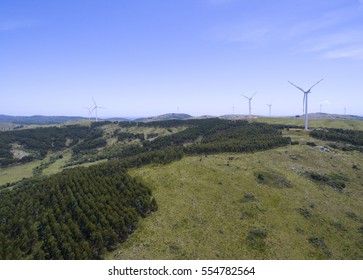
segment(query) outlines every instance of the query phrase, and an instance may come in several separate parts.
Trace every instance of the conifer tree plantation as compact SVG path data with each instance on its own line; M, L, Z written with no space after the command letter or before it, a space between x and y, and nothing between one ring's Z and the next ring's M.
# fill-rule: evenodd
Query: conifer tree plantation
M140 215L144 217L153 211L157 211L157 205L149 190L146 186L127 175L126 170L115 162L111 162L87 168L77 168L65 170L59 174L10 190L1 191L0 201L1 205L1 229L0 234L2 259L101 259L105 251L114 249L117 243L125 240L136 229Z
M360 172L363 167L361 131L336 128L314 129L306 133L298 126L211 118L203 119L171 120L144 122L115 121L81 122L68 125L24 127L0 133L0 259L102 259L106 258L147 259L244 259L248 258L269 259L359 259L363 257L362 242L363 213L361 188L363 184ZM277 253L278 241L293 247L294 241L301 247L288 252ZM196 251L196 243L205 244ZM335 210L325 210L327 203ZM290 226L281 226L282 220Z

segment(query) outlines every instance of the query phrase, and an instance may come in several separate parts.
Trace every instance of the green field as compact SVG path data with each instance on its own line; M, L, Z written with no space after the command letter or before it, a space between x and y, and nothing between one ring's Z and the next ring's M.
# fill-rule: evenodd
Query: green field
M309 122L309 128L322 128L320 127L329 128L336 128L356 130L363 130L363 120L350 120L328 119L310 119ZM299 126L304 127L304 119L302 118L280 117L282 118L260 118L255 119L256 122L260 122L272 124L279 124Z
M161 166L151 165L130 171L132 175L141 179L151 187L160 209L151 216L142 221L139 228L128 240L107 256L111 259L345 259L363 259L363 180L360 170L352 168L353 164L363 167L362 153L333 150L326 152L303 144L248 154L222 154L205 157L199 156L188 157L176 162ZM344 175L348 178L346 191L341 192L329 186L312 181L304 174L308 171L318 171L323 174L335 173ZM305 133L291 131L293 137L302 141L313 141ZM258 173L266 178L264 182L258 181ZM319 145L324 142L314 140Z

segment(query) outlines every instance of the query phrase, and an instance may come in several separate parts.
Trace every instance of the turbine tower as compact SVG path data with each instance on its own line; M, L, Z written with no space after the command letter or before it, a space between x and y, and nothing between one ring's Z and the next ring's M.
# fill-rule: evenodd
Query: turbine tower
M305 114L305 130L308 130L308 94L312 91L310 90L324 79L321 79L312 86L307 90L306 91L289 81L288 82L295 87L300 90L304 93L303 104L303 111Z
M272 104L267 104L265 105L269 106L269 117L271 117L271 110Z
M93 109L92 111L92 106L90 107L82 107L87 110L88 110L88 120L90 121L91 116Z
M246 96L242 94L241 95L247 99L249 100L249 118L251 121L251 102L252 98L256 95L257 92L256 92L250 97Z
M106 109L106 108L98 106L96 103L94 98L92 97L94 104L94 106L91 112L93 112L95 109L95 119L97 123L98 120L98 108L102 109Z

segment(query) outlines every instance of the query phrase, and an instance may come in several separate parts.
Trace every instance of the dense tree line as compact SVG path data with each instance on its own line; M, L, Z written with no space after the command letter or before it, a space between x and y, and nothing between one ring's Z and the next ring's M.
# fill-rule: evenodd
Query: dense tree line
M86 140L77 145L72 148L73 153L77 154L81 152L87 152L88 150L92 150L98 148L103 147L107 145L107 141L105 139L101 138L96 138L98 139L92 139Z
M251 124L245 121L233 121L217 119L205 119L203 120L188 120L184 121L176 120L171 122L175 123L187 124L191 125L185 130L167 136L159 137L152 141L144 141L140 144L129 145L116 153L108 156L119 158L124 161L127 166L136 166L151 163L166 163L180 159L185 155L206 154L210 154L224 152L250 152L284 146L291 143L291 139L287 137L282 137L281 129L273 125L269 125L260 123L255 124ZM159 122L166 123L169 121Z
M145 137L143 133L134 133L122 132L119 132L115 133L115 135L116 137L117 135L118 141L122 142L123 141L131 141L137 139L141 140L139 141L144 141L145 139Z
M193 121L191 120L180 120L174 119L176 120L170 120L152 121L148 122L128 121L121 121L117 124L122 128L139 127L152 127L171 128L186 125L190 125Z
M329 129L316 129L310 132L310 136L323 140L335 141L339 142L348 143L357 146L363 146L363 131L356 130L352 130L336 129L331 128Z
M126 171L119 162L111 162L87 168L78 168L66 170L61 173L42 180L34 180L29 184L25 184L13 190L2 190L0 198L0 259L100 259L105 251L114 249L117 242L123 241L135 230L140 216L145 216L158 208L149 188L127 175Z
M10 164L19 162L21 163L30 161L36 158L43 159L46 155L48 151L58 151L67 147L67 139L71 139L70 146L76 145L81 141L89 141L91 142L95 139L102 137L103 129L91 126L91 127L76 125L68 125L70 126L58 127L44 127L12 131L0 132L0 166L5 166ZM31 150L32 155L19 159L13 158L13 154L11 152L11 145L15 143L20 144L23 148ZM98 144L93 143L88 145L98 146L102 145L100 140Z

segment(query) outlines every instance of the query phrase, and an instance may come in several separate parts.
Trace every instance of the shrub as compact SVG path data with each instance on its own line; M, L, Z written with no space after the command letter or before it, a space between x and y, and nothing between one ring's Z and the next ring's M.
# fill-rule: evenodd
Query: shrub
M314 246L314 247L323 249L327 249L327 245L325 243L324 238L320 237L317 237L313 236L308 238L308 242Z
M308 209L304 208L297 208L296 211L305 218L308 218L306 219L312 218L313 215L312 214Z
M248 241L250 246L255 249L257 250L264 251L266 246L264 239L267 237L267 231L263 229L255 228L251 230L250 230L248 235L247 238Z

